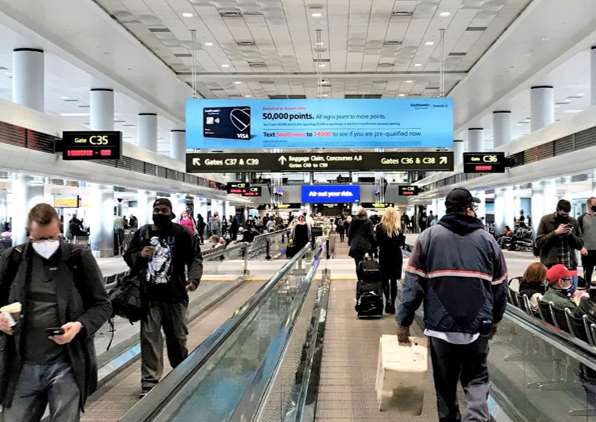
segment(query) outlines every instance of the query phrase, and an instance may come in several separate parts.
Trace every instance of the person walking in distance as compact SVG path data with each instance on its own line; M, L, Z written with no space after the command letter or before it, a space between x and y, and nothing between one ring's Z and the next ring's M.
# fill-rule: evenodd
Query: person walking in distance
M365 208L360 207L355 217L353 217L349 227L348 235L349 255L354 259L357 273L358 271L359 265L366 253L371 253L375 244L373 224L368 217Z
M402 298L396 316L398 341L402 343L409 343L409 327L412 323L416 309L424 302L424 315L425 335L429 337L439 421L443 422L462 421L490 421L487 402L489 390L489 376L487 366L489 342L503 316L506 307L507 271L504 257L494 238L484 229L481 222L476 216L476 203L481 202L464 188L455 188L446 197L446 214L439 222L418 236L407 266ZM457 392L458 380L462 384L465 394L466 408L462 416L458 405Z
M594 267L596 264L596 197L590 197L587 201L587 212L578 219L579 233L583 242L583 246L580 252L581 256L584 277L587 287L592 286L592 278Z
M397 295L397 280L401 279L403 259L401 249L405 244L405 237L401 228L399 215L396 209L390 207L385 210L380 222L376 227L376 241L379 248L379 261L381 272L383 279L383 289L385 297L385 312L389 314L395 314L395 303Z
M60 235L60 221L55 208L43 203L32 207L28 216L29 237L26 243L3 251L0 257L0 306L21 304L23 313L11 314L17 325L12 325L5 313L0 314L0 401L3 409L0 418L3 422L39 422L49 406L49 422L77 422L88 397L97 387L97 366L94 345L94 334L110 317L112 309L105 290L102 274L90 250L63 241Z
M143 226L135 234L123 257L133 273L138 274L141 280L141 299L146 312L141 322L141 399L159 382L163 372L163 340L161 332L162 328L165 335L168 356L171 366L175 368L186 358L188 353L186 345L188 330L187 311L189 300L188 291L196 291L202 276L203 265L200 247L185 228L172 222L174 216L170 199L160 198L153 203L153 224Z

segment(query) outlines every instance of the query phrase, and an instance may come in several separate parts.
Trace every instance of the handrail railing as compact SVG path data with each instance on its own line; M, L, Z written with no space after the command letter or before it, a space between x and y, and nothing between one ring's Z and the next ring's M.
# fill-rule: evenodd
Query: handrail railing
M267 297L278 284L304 257L310 249L310 245L307 245L290 260L236 312L232 317L225 322L194 350L190 354L187 359L165 377L149 394L145 399L139 402L122 418L120 422L138 422L152 420L164 407L209 360L235 332L238 328Z

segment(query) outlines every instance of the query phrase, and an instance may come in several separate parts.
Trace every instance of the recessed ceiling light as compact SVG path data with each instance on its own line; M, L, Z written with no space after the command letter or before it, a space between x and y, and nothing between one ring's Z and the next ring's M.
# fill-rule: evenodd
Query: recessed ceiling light
M224 68L228 68L231 66L228 64L222 64L221 67Z
M321 68L323 68L327 66L325 63L320 63L318 66Z
M245 98L249 98L252 96L249 94L244 95Z
M548 38L549 37L544 36L539 39L544 42L551 40Z
M419 63L415 63L414 66L416 67L420 67L423 65Z
M208 47L213 46L213 43L211 42L205 42L204 45Z
M321 42L316 42L315 45L318 46L324 46L324 42L320 41Z
M415 81L411 80L406 80L405 83L412 83Z
M192 18L194 16L193 13L187 12L183 12L182 15L185 18Z
M236 85L239 85L243 83L240 81L234 81L235 86Z
M322 17L322 13L320 12L314 12L310 15L315 18L319 18Z
M428 46L432 46L434 45L434 41L428 41L424 43L426 44L424 45Z
M400 97L404 97L407 95L402 93L397 95Z
M584 110L576 109L568 109L570 110L565 110L565 113L579 113L583 111Z
M443 12L439 13L439 16L442 17L447 17L451 15L451 13L446 11L447 12Z

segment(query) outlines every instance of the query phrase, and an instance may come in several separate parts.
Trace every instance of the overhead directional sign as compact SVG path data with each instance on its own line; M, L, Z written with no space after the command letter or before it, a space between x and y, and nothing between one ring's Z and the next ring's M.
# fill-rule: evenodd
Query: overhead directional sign
M242 194L246 189L250 187L249 183L245 182L227 182L226 187L227 193L232 194Z
M63 160L86 160L109 159L120 159L121 155L122 133L118 131L63 131L62 146Z
M479 152L477 153L464 153L463 155L464 173L505 173L505 156L503 152Z
M260 186L250 186L252 187L247 187L242 193L243 198L244 197L260 197L262 194L262 187Z
M398 186L398 194L401 196L415 196L419 194L419 187L415 185L402 185Z
M453 171L453 152L425 151L399 152L332 152L310 153L190 153L186 155L187 172L192 173L265 171L275 172L290 171L334 171L343 170L366 171Z

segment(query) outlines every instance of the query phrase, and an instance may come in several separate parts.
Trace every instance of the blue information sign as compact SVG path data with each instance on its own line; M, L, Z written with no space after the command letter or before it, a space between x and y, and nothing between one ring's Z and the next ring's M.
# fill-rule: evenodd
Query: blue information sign
M352 203L360 201L360 186L356 185L302 185L301 190L301 197L302 203Z
M322 148L451 148L453 137L453 119L452 102L450 98L432 98L418 97L407 99L336 99L298 100L225 99L218 100L188 99L186 103L186 129L187 149L198 149Z

